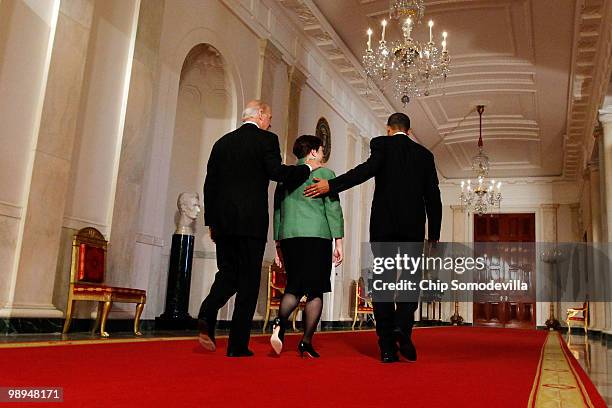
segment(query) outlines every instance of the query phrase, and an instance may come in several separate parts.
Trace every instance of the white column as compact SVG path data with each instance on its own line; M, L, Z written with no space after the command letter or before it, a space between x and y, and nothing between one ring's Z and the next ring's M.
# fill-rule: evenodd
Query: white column
M541 236L541 242L554 243L558 242L557 221L557 213L559 206L558 204L543 204L541 207L541 218L542 216L541 225L542 229ZM539 316L537 319L538 325L542 324L549 318L550 302L540 302L541 307L538 308ZM560 321L564 320L559 315L559 308L557 303L554 307L555 318ZM546 289L550 291L550 288Z
M601 242L602 238L601 217L600 200L601 202L600 191L600 182L599 161L595 160L589 163L589 165L590 205L592 237L592 242Z
M612 106L609 112L602 110L599 117L603 127L603 144L604 168L604 172L606 180L612 180ZM606 211L608 214L612 214L612 188L606 188ZM607 241L612 242L612 225L610 225L612 221L612 216L607 221Z
M450 205L453 212L453 216L452 223L453 227L452 232L453 242L456 243L468 242L472 240L469 236L469 221L472 219L461 205ZM465 323L473 322L473 303L467 302L459 302L459 313ZM447 321L454 313L454 302L449 302L446 307L446 312L442 312L448 315Z
M287 111L288 103L288 77L285 75L287 67L282 65L282 54L271 41L267 40L260 40L259 83L257 89L257 98L262 100L271 106L273 115L272 130L278 137L281 150L281 154L286 153L286 146L287 116L283 113ZM267 261L272 262L275 255L275 247L273 239L273 229L269 228L268 232L267 243L264 258ZM268 192L269 206L269 225L273 226L273 200L276 183L270 183ZM261 275L260 290L260 299L266 299L267 293L267 271ZM265 302L260 301L257 309L257 313L265 315ZM286 162L286 155L282 160Z
M611 97L606 97L606 106L599 111L599 119L603 128L602 142L600 152L600 161L603 157L603 176L606 182L612 180L612 102ZM608 243L612 242L612 225L610 225L612 221L612 190L611 186L605 185L605 201L606 223L605 225L607 233L603 240ZM605 303L604 332L612 335L612 302L609 301ZM610 297L610 293L607 293L608 297Z
M68 194L64 225L76 229L86 226L96 226L108 239L111 224L127 103L140 0L106 0L96 2L91 33L80 116L80 125L77 130L77 148L75 152L77 163L73 166L71 187Z
M157 108L159 81L161 67L159 49L163 18L164 2L153 0L142 0L138 17L138 31L135 39L134 56L132 61L124 129L122 133L122 146L118 159L118 169L114 199L109 251L107 257L107 273L106 280L114 285L138 288L147 290L149 300L145 309L143 319L155 316L156 308L163 309L164 295L157 295L166 288L160 288L158 276L159 269L149 262L150 254L160 250L161 241L170 237L161 238L149 233L151 222L142 215L145 204L145 167L151 153L151 146L154 134L155 112ZM111 311L111 318L124 316L130 319L133 314L133 305L118 303Z
M285 157L291 157L292 153L291 152L293 144L297 138L299 123L299 116L301 93L302 89L306 82L307 78L305 74L296 66L288 66L287 69L289 84L289 89L287 113L287 124Z
M331 295L334 301L329 302L330 308L328 311L329 320L347 320L351 318L348 305L350 301L349 291L346 290L351 286L349 284L355 273L359 273L360 266L358 256L359 249L358 244L359 237L355 230L363 220L358 220L358 204L355 199L358 193L357 187L345 191L342 200L342 205L344 221L344 260L342 265L338 268L333 267L332 276L332 291ZM346 160L345 169L348 170L354 167L357 163L356 148L362 149L358 145L359 131L354 125L349 124L346 129L346 139L345 143L346 149Z
M598 160L596 159L588 162L588 179L585 181L589 183L590 221L591 238L590 241L594 243L600 243L602 238L601 223L600 196L600 182ZM598 302L591 302L590 313L590 320L589 325L591 329L598 330L603 330L605 327L605 310L606 304L600 301ZM580 306L580 300L576 298L576 302L572 302L572 306ZM600 268L597 263L590 266L596 270ZM593 259L594 262L598 262L598 259Z
M15 287L12 315L37 317L57 313L51 306L41 309L41 305L53 305L62 311L65 307L70 268L61 264L56 270L61 244L61 234L66 196L70 178L70 170L76 125L93 10L93 1L61 0L41 119L41 124L34 153L34 157L27 209L23 232L23 240Z
M51 300L53 286L36 279L31 280L32 290L40 290L44 292L34 303L15 296L24 228L27 217L28 202L40 125L53 44L60 4L59 0L5 0L0 3L0 121L2 128L0 135L0 226L0 268L2 275L0 282L0 317L12 317L29 316L33 310L40 311L40 317L61 317L62 313L53 307ZM23 314L19 313L19 309L29 309Z

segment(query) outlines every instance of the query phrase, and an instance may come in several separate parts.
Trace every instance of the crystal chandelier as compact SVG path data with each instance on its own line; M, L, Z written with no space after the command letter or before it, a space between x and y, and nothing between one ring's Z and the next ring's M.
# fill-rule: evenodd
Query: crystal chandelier
M478 154L472 158L472 169L476 172L477 178L475 183L468 179L467 181L461 180L461 185L460 204L469 212L480 215L484 214L494 207L500 208L502 198L501 189L501 182L495 182L495 180L491 180L487 182L486 177L489 170L489 159L483 149L482 130L482 115L484 111L484 105L478 105L477 110L479 117L479 123L480 133L478 143Z
M382 35L377 48L372 50L372 29L368 28L367 32L368 38L366 51L362 58L365 71L367 76L379 84L382 89L388 84L392 85L394 95L406 106L409 102L411 97L426 96L430 95L432 91L444 84L449 72L450 60L447 48L447 32L442 32L441 50L435 43L433 37L433 21L429 20L429 42L422 43L412 38L412 31L421 21L424 15L425 8L423 0L392 0L390 8L390 20L396 22L402 33L402 38L388 43L385 38L387 24L387 20L382 20Z

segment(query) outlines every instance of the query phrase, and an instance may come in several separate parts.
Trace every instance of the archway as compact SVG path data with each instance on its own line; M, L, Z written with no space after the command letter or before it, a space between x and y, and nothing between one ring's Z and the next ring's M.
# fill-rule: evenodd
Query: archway
M165 210L165 236L171 236L175 228L175 221L178 216L176 201L180 192L197 192L202 202L202 190L206 173L206 167L213 144L232 128L233 122L235 96L233 92L225 61L217 49L209 44L198 44L191 49L185 59L181 70L178 95ZM201 273L216 268L214 246L207 236L207 230L203 224L203 217L199 216L197 222L190 305L190 313L195 316L202 298L208 293L214 277L213 273Z

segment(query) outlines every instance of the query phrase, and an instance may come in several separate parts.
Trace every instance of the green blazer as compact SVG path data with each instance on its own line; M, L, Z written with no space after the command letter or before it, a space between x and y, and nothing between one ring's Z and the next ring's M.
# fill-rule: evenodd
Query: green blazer
M331 194L324 197L312 198L303 196L304 188L313 183L313 177L323 178L328 180L335 178L334 172L329 169L321 167L310 173L309 179L296 188L282 183L277 184L274 199L274 240L280 240L298 237L316 237L328 239L344 237L344 224L342 210L338 194ZM297 164L303 164L306 159L300 159Z

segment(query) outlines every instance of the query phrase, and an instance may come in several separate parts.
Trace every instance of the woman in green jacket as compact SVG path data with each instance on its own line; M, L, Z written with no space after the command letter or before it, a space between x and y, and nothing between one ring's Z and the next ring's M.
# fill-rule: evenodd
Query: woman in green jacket
M311 357L320 357L312 345L312 338L321 316L323 304L323 293L331 292L330 280L332 261L337 267L341 264L343 256L342 241L344 230L342 211L338 195L332 195L313 199L303 196L304 188L313 183L313 177L328 179L335 178L334 172L326 168L322 167L311 173L310 178L300 186L278 184L275 194L274 231L277 252L275 262L280 266L284 265L287 275L287 284L280 304L279 313L273 324L273 334L270 341L275 353L280 354L289 317L298 305L301 298L305 295L307 300L304 309L304 335L298 346L301 356L305 353ZM310 135L302 135L294 142L293 153L298 159L298 164L303 164L308 158L321 162L323 158L322 142L320 138Z

